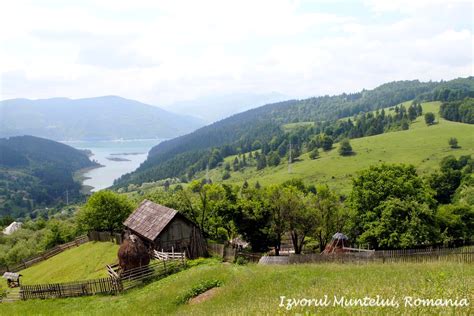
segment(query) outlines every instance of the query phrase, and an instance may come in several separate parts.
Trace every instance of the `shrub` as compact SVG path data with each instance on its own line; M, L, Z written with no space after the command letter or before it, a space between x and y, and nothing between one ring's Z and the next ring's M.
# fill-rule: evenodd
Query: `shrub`
M188 291L183 295L178 297L177 300L177 304L185 304L191 299L215 287L219 287L222 286L223 282L219 280L206 280L194 286Z
M454 149L459 148L457 139L453 137L451 138L450 138L448 142L451 148Z
M341 141L339 149L339 154L342 156L348 156L353 154L353 152L352 148L348 139L345 139Z
M312 159L313 160L318 158L319 156L319 152L318 148L316 148L312 150L309 154L310 159Z
M244 265L248 264L248 260L244 257L240 256L237 256L235 259L234 263L238 265Z
M231 177L230 172L226 170L223 174L222 179L222 180L226 180L230 178Z
M425 122L427 125L431 125L434 124L435 119L435 115L431 112L427 112L429 113L426 113L424 119L425 117Z

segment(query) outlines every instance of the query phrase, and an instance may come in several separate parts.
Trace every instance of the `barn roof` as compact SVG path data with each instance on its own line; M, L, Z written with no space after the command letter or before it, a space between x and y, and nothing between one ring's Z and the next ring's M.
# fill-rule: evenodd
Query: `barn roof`
M151 241L155 240L162 231L179 212L175 210L155 203L145 199L134 212L125 220L124 225L125 226L142 236Z
M21 275L21 274L10 272L6 272L3 274L3 278L8 279L14 280L18 280Z

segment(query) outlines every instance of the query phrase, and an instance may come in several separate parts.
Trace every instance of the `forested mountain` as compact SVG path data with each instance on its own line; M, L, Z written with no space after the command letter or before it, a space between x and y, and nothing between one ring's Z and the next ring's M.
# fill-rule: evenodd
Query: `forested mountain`
M364 90L358 93L316 97L303 100L292 100L267 105L241 113L202 128L192 133L161 143L150 151L148 159L133 173L124 176L116 182L116 186L122 186L132 182L138 184L167 178L178 177L189 179L197 172L208 167L213 168L226 156L237 153L244 153L253 150L261 149L265 155L278 151L280 156L286 156L288 143L293 142L296 158L306 144L303 142L312 140L317 142L317 138L331 138L331 142L347 137L351 138L377 134L396 129L407 129L410 121L421 113L409 113L409 109L403 108L394 116L385 115L372 118L358 114L393 106L406 101L415 100L414 104L422 100L452 101L474 96L474 76L445 82L398 81L385 84L371 90ZM314 123L311 128L299 129L290 133L282 129L283 124L309 122ZM354 116L345 126L336 120ZM368 127L367 122L378 124ZM351 125L360 126L360 128L355 128Z
M0 216L5 215L16 217L24 216L38 207L50 206L58 202L66 202L67 197L71 201L80 197L81 184L74 181L73 173L79 169L97 166L97 163L90 161L86 153L58 142L31 136L20 136L0 139Z
M190 132L203 125L202 121L193 117L175 114L154 106L115 96L105 96L93 98L79 99L58 98L34 100L22 99L13 99L0 102L0 136L7 136L30 135L57 140L95 140L153 138L170 138Z

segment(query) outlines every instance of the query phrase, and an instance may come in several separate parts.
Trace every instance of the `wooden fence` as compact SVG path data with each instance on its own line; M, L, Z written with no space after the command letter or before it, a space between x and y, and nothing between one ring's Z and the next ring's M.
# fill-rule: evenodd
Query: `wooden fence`
M179 271L185 267L184 262L178 260L162 261L153 260L149 265L129 270L120 274L112 274L110 278L105 278L64 283L43 284L29 285L22 285L20 288L20 299L24 300L33 299L62 298L102 294L116 294L140 285L149 281L158 279Z
M452 248L426 249L393 250L381 251L375 251L374 257L379 261L386 262L427 262L438 261L451 262L470 263L474 263L474 246L464 246L466 247Z
M343 253L327 255L315 254L290 255L288 261L291 264L314 263L367 263L371 262L386 263L396 263L411 262L416 263L435 262L439 261L446 262L474 263L474 246L465 246L467 247L453 248L427 249L389 250L359 253Z
M248 262L258 263L261 258L262 258L263 254L261 253L252 253L242 252L238 252L236 255L236 257L241 257L245 258Z
M62 298L100 294L114 294L120 292L122 289L120 279L108 278L101 278L92 280L63 283L29 285L22 285L20 288L20 299L24 300L31 299Z
M179 260L183 262L183 264L185 264L186 258L186 253L184 252L175 252L172 246L172 251L168 252L153 250L152 257L158 260L165 260L163 261L172 260Z
M123 242L122 234L118 233L102 232L96 231L92 231L87 234L87 235L90 241L111 242L113 242L119 245Z
M223 258L224 256L224 251L225 245L223 244L212 243L208 243L208 251L210 254L218 256Z
M8 266L0 266L0 275L7 271L12 272L17 272L21 270L25 269L35 264L48 259L68 249L76 247L89 241L88 236L84 235L78 237L74 240L70 242L60 245L54 247L44 252L40 253L36 255L23 260L16 264Z

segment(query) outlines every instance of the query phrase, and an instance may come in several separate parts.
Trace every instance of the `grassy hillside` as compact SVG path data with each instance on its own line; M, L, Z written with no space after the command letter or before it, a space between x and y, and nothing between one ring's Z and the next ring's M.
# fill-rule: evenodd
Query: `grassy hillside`
M0 305L0 315L15 315L36 314L53 315L100 314L104 315L157 314L163 315L174 314L186 315L243 314L272 314L289 312L280 306L280 296L291 298L321 298L325 295L332 299L334 295L350 298L362 298L366 296L389 298L395 297L403 305L403 296L410 296L425 298L461 298L474 299L474 266L449 263L413 264L321 265L263 266L256 265L240 266L211 262L181 272L118 296L102 296L49 300L34 300ZM455 310L451 308L442 309L423 307L406 309L402 306L398 309L392 308L329 307L321 308L296 308L291 310L291 314L307 311L311 313L335 313L379 314L396 313L421 314L447 312L469 314L469 308ZM208 280L222 280L223 285L214 296L203 302L193 305L177 303L177 298L182 296L196 285Z
M107 277L105 265L115 262L117 259L118 245L108 242L89 242L78 247L70 249L60 254L20 272L23 276L21 281L26 284L61 282Z
M396 105L410 100L423 101L435 101L458 100L468 96L474 96L474 77L456 79L446 82L437 82L401 81L388 83L371 90L364 90L358 93L346 94L331 96L323 96L300 100L293 100L267 105L241 113L232 116L197 130L192 133L170 140L161 143L150 150L147 160L134 172L124 175L116 181L115 188L124 187L130 184L140 185L146 182L153 182L169 178L191 177L200 171L205 170L208 164L212 169L222 158L234 153L258 149L274 140L278 142L277 146L281 145L284 137L284 130L295 128L295 122L316 122L331 121L350 116ZM359 130L357 136L374 134Z
M358 171L380 162L397 163L407 163L415 165L421 174L429 173L437 168L441 159L449 154L456 156L474 154L474 125L446 121L438 116L440 102L423 103L423 112L435 112L438 123L432 126L426 126L423 117L419 117L411 126L409 130L382 134L374 136L350 140L356 155L344 157L340 156L337 150L338 144L329 152L321 152L320 158L312 161L307 154L303 154L291 167L291 173L289 173L287 162L282 162L278 167L268 167L258 172L255 167L247 168L243 171L231 172L231 178L223 182L240 184L247 180L251 185L258 180L263 185L282 182L292 178L299 178L312 183L325 183L343 193L348 193L352 176ZM223 166L210 171L210 176L213 181L222 181ZM449 137L457 137L461 148L457 149L451 149L448 144ZM231 164L235 156L231 156L224 159Z

